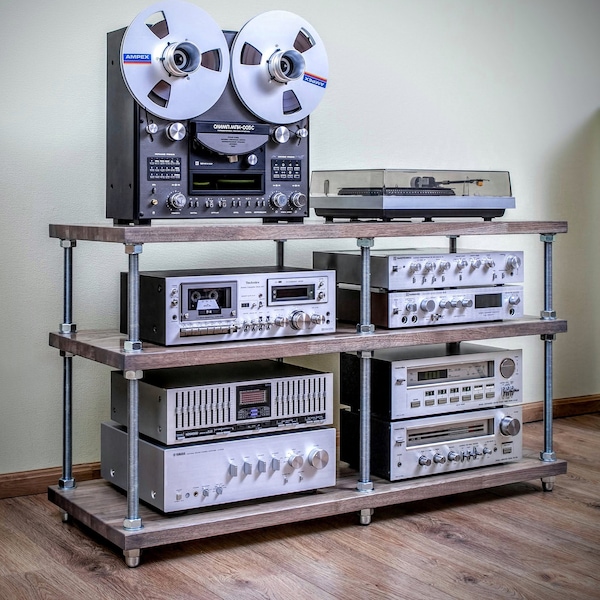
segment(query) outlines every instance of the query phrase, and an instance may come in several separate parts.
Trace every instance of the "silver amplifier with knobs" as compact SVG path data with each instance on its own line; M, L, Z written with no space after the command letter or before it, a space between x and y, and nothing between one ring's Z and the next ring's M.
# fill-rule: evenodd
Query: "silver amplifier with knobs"
M310 270L287 267L250 267L239 268L144 272L140 273L140 339L166 346L210 342L253 340L331 333L335 332L336 314L336 295L335 272L328 270ZM127 333L127 273L121 273L121 332Z
M371 288L371 320L374 325L390 329L423 326L457 324L515 319L523 316L523 285L510 285L410 291L389 291L376 288ZM358 323L360 319L360 286L340 283L337 290L337 315L340 320Z
M309 491L332 486L336 484L336 430L332 426L316 429L182 446L166 447L142 439L139 443L139 496L141 500L165 513L194 509L278 495ZM126 429L115 422L104 422L101 427L101 476L119 488L127 489L127 448L128 438Z
M519 461L522 457L522 407L515 406L467 411L459 413L392 421L371 417L371 471L376 475L392 481L445 473L503 463ZM341 434L340 459L355 467L359 464L358 445L354 441L359 429L360 416L358 412L341 411Z
M411 248L394 250L372 250L370 258L371 286L394 291L417 290L431 288L486 286L510 283L516 284L524 282L523 251L465 250L454 253L449 253L440 248L417 249ZM323 269L335 269L340 283L360 284L362 272L360 251L313 252L313 267Z
M506 349L463 342L459 344L437 344L376 350L371 361L371 412L384 419L395 420L492 407L518 404L522 403L522 351L518 349ZM340 358L340 400L357 412L360 407L360 360L355 353L341 353Z

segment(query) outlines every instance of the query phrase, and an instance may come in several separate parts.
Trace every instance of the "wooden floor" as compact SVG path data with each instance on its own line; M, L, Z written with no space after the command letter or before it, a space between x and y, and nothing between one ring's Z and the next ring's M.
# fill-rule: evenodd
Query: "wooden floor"
M498 598L581 600L600 598L600 414L555 420L555 449L558 457L568 460L568 474L557 477L553 492L542 492L540 480L377 510L370 526L360 526L353 514L145 550L139 568L126 568L121 552L75 523L62 523L59 509L42 495L0 500L0 599L65 599L247 599L426 599L451 598L484 600ZM541 449L543 432L541 423L525 425L526 446Z

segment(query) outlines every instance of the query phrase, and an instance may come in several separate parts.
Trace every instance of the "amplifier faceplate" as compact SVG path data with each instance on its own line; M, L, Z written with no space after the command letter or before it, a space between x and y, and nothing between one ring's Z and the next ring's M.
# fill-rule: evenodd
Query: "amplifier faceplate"
M163 447L143 440L139 441L139 495L141 500L164 512L171 512L199 508L264 497L312 490L336 485L336 431L334 427L224 441L219 441L180 447ZM127 489L127 434L125 429L113 422L101 424L101 475L108 481L122 489Z
M456 253L448 253L439 248L411 249L393 250L370 250L371 285L391 291L474 286L486 286L510 283L523 283L523 251L464 250ZM321 269L335 269L339 283L360 284L362 271L360 251L351 250L336 252L313 252L313 267Z
M494 321L523 317L523 287L519 285L496 286L438 290L429 290L402 292L391 292L376 290L371 290L372 323L377 326L393 329L400 328ZM339 284L337 292L337 313L340 320L356 323L360 321L360 290L355 286L348 284Z
M297 366L270 360L146 371L139 383L140 396L139 427L140 433L166 445L182 444L293 429L303 429L333 423L333 375ZM112 371L111 376L111 418L123 425L127 425L127 382L120 371Z
M511 404L520 404L522 400L522 351L498 348L462 342L459 346L440 344L375 351L371 363L371 408L373 413L382 418L391 420L448 413ZM340 394L341 402L350 406L352 410L358 411L360 407L360 360L355 353L342 353L340 357Z
M374 474L392 481L450 472L508 462L516 462L522 458L521 406L463 412L455 414L395 421L385 421L372 417L371 422L371 469ZM358 445L354 441L358 433L360 417L358 413L341 410L341 436L340 459L355 467L359 464Z

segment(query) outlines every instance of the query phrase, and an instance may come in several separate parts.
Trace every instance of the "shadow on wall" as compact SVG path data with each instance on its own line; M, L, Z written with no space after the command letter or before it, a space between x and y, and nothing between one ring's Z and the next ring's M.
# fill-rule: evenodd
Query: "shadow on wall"
M598 230L600 226L600 109L577 130L552 161L553 168L549 176L548 189L548 218L568 221L569 233L557 236L553 249L554 265L553 273L554 289L553 305L558 317L568 319L568 333L558 337L555 354L555 397L569 397L600 393L600 372L597 368L597 360L600 353L600 313L595 305L595 300L600 294L600 234Z

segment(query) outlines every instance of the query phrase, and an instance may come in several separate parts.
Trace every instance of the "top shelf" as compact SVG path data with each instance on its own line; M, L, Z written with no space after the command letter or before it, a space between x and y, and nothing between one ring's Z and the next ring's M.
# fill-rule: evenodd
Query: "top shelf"
M567 221L462 221L452 220L429 222L390 221L326 222L322 219L310 219L301 224L286 223L268 224L257 222L237 222L218 223L205 221L174 225L162 222L149 226L138 225L134 226L105 224L49 224L49 236L58 239L119 243L128 245L150 243L272 240L307 239L442 236L526 234L554 234L567 232Z

